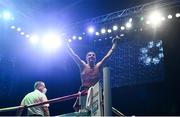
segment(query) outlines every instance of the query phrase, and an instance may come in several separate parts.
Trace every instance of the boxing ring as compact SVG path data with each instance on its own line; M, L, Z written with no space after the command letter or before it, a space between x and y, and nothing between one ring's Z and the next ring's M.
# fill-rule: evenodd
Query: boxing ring
M104 67L106 68L103 68L103 78L104 82L103 87L103 92L102 89L99 82L98 82L88 90L89 91L84 90L80 92L70 95L57 98L51 99L47 101L39 103L36 103L24 106L18 106L3 108L0 109L0 113L3 112L11 111L21 109L25 109L29 108L46 104L50 104L57 103L69 100L80 97L85 96L87 96L86 103L86 108L90 111L84 112L74 112L61 115L57 115L60 116L112 116L112 112L119 116L124 116L122 113L113 107L112 106L111 92L110 79L110 71L108 67Z

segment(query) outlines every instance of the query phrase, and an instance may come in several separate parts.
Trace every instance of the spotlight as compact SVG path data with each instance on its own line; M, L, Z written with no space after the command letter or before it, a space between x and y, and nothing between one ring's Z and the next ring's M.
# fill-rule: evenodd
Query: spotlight
M142 22L144 19L143 15L140 19Z
M17 30L19 33L21 30L21 28L18 27Z
M172 15L168 15L168 19L172 19Z
M80 36L77 38L80 40L82 40L82 37Z
M113 28L114 31L118 30L118 26L116 25L114 25Z
M8 11L4 11L2 14L3 19L8 20L10 20L12 17L10 12Z
M94 33L98 36L99 34L99 32Z
M125 35L123 34L119 35L122 37Z
M162 41L160 41L156 43L156 47L158 47L162 46Z
M113 31L110 29L108 29L107 32L110 33Z
M11 26L11 29L15 29L16 28L13 24L13 26Z
M147 22L146 20L146 24L150 25L148 24L152 23L148 20Z
M103 29L101 29L101 33L103 34L107 32L106 31L103 27Z
M127 29L132 27L132 25L129 21L128 23L127 21L126 26Z
M149 17L150 18L148 18L153 25L155 25L160 24L161 18L162 17L160 13L161 12L156 11L154 12L152 12Z
M88 30L89 33L94 33L95 29L93 27L89 27Z
M102 39L98 39L98 41L102 41Z
M151 59L153 58L147 57L146 58L144 61L144 62L146 65L150 65L151 63Z
M153 64L155 65L159 63L164 56L163 51L161 51L162 46L162 42L161 40L159 41L151 41L148 43L148 47L142 48L140 50L141 54L139 55L141 55L140 60L144 63L146 64L144 65L149 65ZM156 52L157 50L158 52L158 53Z
M179 18L180 17L180 13L176 13L176 17Z
M130 18L128 22L132 23L130 22L132 22L132 18Z
M121 30L125 30L125 27L123 26L121 26Z
M148 48L153 48L154 46L154 42L152 41L150 41L148 45Z
M75 35L71 38L74 40L76 40L77 37Z
M72 40L70 39L68 39L68 42L72 42Z
M61 44L61 42L58 36L58 35L52 33L48 33L50 34L45 35L42 41L42 44L45 49L53 50L59 48Z
M140 50L142 54L146 54L148 51L148 49L146 48L141 48Z
M165 19L165 17L161 17L161 20L164 21Z
M26 38L29 38L31 36L28 34L26 34Z
M156 65L157 64L161 61L160 60L159 58L152 58L152 63Z
M37 44L39 41L39 37L36 35L32 35L29 39L29 41L33 44ZM27 38L27 35L26 36Z
M22 32L19 34L23 35L26 33Z
M159 53L158 57L159 55L159 58L163 58L164 56L164 54L163 53Z

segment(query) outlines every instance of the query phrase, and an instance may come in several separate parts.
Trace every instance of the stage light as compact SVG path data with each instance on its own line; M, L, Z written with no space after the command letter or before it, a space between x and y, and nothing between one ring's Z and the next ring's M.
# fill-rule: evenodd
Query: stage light
M148 51L148 49L146 48L141 48L140 50L142 54L146 54Z
M143 15L140 19L142 22L144 19Z
M114 25L113 28L114 31L118 30L118 26L116 25Z
M80 36L77 38L80 40L82 40L82 37Z
M99 32L94 33L98 36L99 36Z
M19 33L21 30L21 28L18 27L17 30Z
M150 43L149 41L148 48L153 48L154 46L154 42L152 40Z
M54 50L60 47L61 46L61 42L59 36L53 33L50 33L46 35L43 37L42 44L42 46L46 49L50 50Z
M172 19L172 15L168 15L168 19Z
M162 45L162 41L160 41L156 43L156 47L160 47Z
M121 37L125 36L123 35L125 34L120 34Z
M161 18L162 16L160 12L156 11L154 12L152 12L149 17L148 19L150 20L151 24L156 25L160 24Z
M3 11L2 15L3 19L8 20L10 20L12 17L11 13L8 11Z
M179 18L180 17L180 13L176 13L176 17Z
M23 35L26 33L22 32L19 34Z
M146 22L146 24L150 25L148 24L152 23L148 20Z
M130 22L132 22L132 18L130 18L128 22L132 23Z
M29 38L31 36L28 34L26 34L26 38Z
M72 42L72 40L70 39L68 39L68 42Z
M159 58L163 58L164 56L164 54L163 53L159 53L158 57L159 55Z
M94 27L92 27L92 26L88 28L88 32L92 34L92 32L93 34L95 30Z
M152 63L156 65L157 64L161 61L160 60L159 58L152 58Z
M15 29L16 28L13 24L13 26L11 26L11 29Z
M103 29L101 29L101 33L103 34L107 32L106 31L103 27Z
M163 52L163 48L162 47L158 50L162 52Z
M140 57L139 59L146 65L150 65L154 64L155 65L159 63L162 59L164 56L162 46L162 40L158 40L160 41L151 41L149 42L147 47L143 48L140 49Z
M76 40L77 37L75 35L71 38L74 40Z
M126 28L128 29L132 27L132 24L129 22L126 23Z
M110 33L113 31L110 29L108 29L107 32Z
M32 35L29 39L30 42L35 45L36 44L38 44L39 40L39 36L35 35ZM26 36L27 38L27 35Z
M165 17L161 17L161 20L164 21L165 19Z
M121 26L121 30L125 30L125 27L123 26Z
M144 62L146 65L150 65L151 63L151 59L153 58L147 57L146 57L144 61Z

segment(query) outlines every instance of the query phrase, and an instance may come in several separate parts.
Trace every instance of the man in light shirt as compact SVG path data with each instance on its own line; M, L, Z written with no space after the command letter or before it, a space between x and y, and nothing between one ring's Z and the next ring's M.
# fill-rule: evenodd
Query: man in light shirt
M34 91L29 93L25 96L21 102L21 106L26 106L32 104L38 103L46 101L48 101L48 100L45 94L47 90L44 82L40 81L36 81L38 82L35 82L34 87ZM49 108L49 104L45 104L43 105L37 106L28 108L27 113L28 116L50 116L48 106ZM24 109L19 109L17 112L17 116L20 116L22 114L23 110Z

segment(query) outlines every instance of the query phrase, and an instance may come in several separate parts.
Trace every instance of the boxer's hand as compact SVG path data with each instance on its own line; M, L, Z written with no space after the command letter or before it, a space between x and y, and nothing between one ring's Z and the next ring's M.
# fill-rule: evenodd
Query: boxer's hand
M121 39L119 36L116 36L116 37L112 39L112 44L118 43Z

